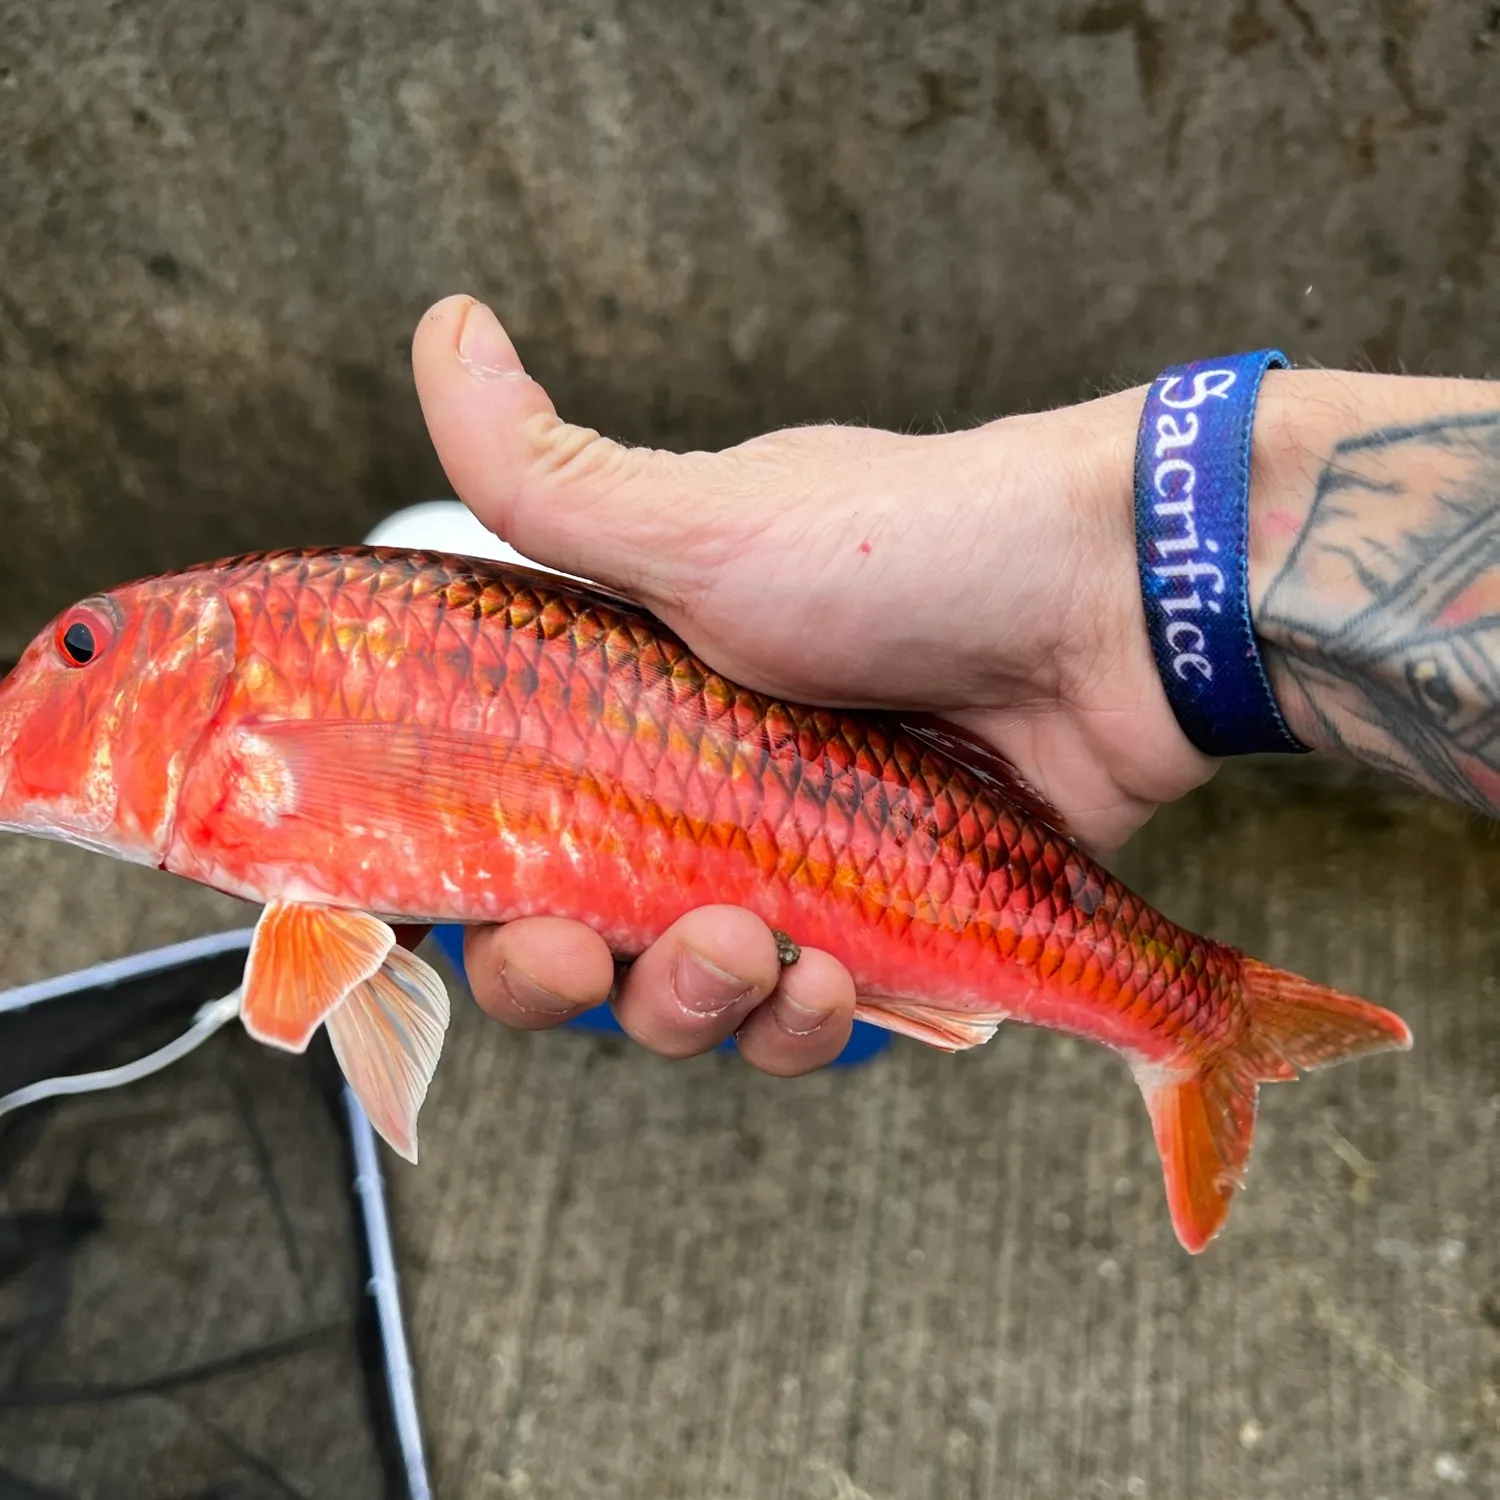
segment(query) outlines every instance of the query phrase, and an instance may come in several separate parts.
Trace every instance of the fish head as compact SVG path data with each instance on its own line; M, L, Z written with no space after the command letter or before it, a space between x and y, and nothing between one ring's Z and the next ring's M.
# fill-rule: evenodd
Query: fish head
M237 635L233 613L223 593L203 574L151 580L90 596L62 612L33 641L0 686L0 829L59 839L138 863L161 864L170 841L182 779L225 697L236 659Z

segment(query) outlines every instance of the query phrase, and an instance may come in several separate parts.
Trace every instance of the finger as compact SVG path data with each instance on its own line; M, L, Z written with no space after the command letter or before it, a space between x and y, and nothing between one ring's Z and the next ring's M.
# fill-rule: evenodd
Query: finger
M708 1052L735 1033L752 1010L774 991L781 973L775 938L768 927L752 914L734 906L710 906L693 911L674 924L634 964L621 980L614 1008L621 1026L634 1039L663 1056L682 1058Z
M615 979L614 961L608 947L598 934L582 924L554 917L523 918L505 925L471 928L465 936L465 965L471 989L482 1010L509 1026L531 1030L554 1026L606 1001Z
M814 1071L834 1061L849 1041L854 1017L855 986L850 972L829 953L804 948L797 962L783 969L778 985L766 1002L755 1008L736 1034L737 1048L746 1061L763 1072L782 1077L794 1077Z
M593 431L562 422L545 390L527 375L512 341L489 307L459 295L436 304L422 319L413 342L413 374L431 437L455 491L485 525L524 554L552 567L630 592L647 601L671 594L675 555L684 538L680 517L696 495L700 510L708 492L698 472L714 455L678 455L622 446Z

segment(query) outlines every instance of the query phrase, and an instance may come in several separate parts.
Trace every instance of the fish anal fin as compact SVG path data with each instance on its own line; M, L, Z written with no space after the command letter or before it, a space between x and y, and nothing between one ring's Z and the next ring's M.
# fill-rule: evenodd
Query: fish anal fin
M949 1053L963 1051L988 1042L1004 1018L1000 1015L975 1015L925 1004L917 1001L882 996L860 995L856 1005L855 1018Z
M266 906L256 927L247 957L240 1014L244 1027L257 1041L295 1053L304 1052L317 1028L353 989L378 971L396 941L392 927L371 915L313 904L273 901Z
M428 965L405 947L393 946L378 972L355 988L326 1021L329 1038L344 1075L375 1130L404 1160L417 1161L417 1117L439 1060L450 1015L449 999L441 977Z

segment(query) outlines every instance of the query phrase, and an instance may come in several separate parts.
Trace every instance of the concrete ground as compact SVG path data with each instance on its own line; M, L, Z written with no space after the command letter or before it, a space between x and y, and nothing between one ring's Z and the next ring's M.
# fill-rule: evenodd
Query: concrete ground
M777 1083L719 1056L673 1065L607 1037L509 1034L462 1005L424 1117L421 1166L391 1162L401 1261L437 1495L449 1500L1107 1500L1457 1500L1500 1492L1500 1256L1493 1143L1500 1114L1500 862L1494 833L1436 805L1302 767L1241 765L1157 820L1116 863L1126 877L1174 916L1280 963L1391 1004L1414 1025L1417 1048L1266 1092L1251 1181L1219 1242L1192 1261L1173 1242L1144 1112L1125 1069L1105 1051L1018 1028L962 1059L901 1043L870 1067ZM271 1300L263 1336L322 1326L346 1304L328 1122L307 1113L301 1067L234 1038L131 1096L91 1104L98 1120L137 1120L131 1146L93 1164L95 1189L143 1206L165 1163L197 1162L192 1222L160 1227L162 1255L124 1358L165 1363L259 1287L291 1285L279 1243L299 1246L300 1295ZM280 1383L248 1395L207 1387L139 1397L112 1440L149 1455L130 1496L201 1494L210 1431L272 1466L279 1486L242 1492L344 1497L375 1493L349 1366L305 1352ZM0 904L8 914L0 986L247 918L244 909L162 877L63 848L0 838ZM0 1395L0 1467L73 1494L116 1495L85 1407L61 1417L8 1411ZM238 1080L283 1182L289 1225L273 1228L252 1162L222 1123L232 1110L224 1079ZM0 1187L0 1209L44 1206L63 1192L63 1142L49 1161ZM85 1289L108 1279L85 1245L75 1275ZM287 1386L319 1393L288 1410Z

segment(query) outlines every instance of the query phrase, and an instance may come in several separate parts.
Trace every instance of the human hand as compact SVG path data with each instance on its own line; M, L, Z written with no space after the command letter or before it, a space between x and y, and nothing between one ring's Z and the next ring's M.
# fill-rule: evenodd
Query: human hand
M1133 544L1132 469L1139 391L933 437L821 425L769 434L722 453L676 454L626 447L562 421L488 308L454 296L427 313L413 343L416 381L430 432L454 489L484 524L527 556L635 597L725 675L773 695L821 704L937 711L1000 750L1060 810L1082 842L1100 852L1120 844L1162 802L1184 795L1214 768L1182 735L1160 684L1145 632ZM770 929L747 911L712 906L686 915L621 977L615 1008L623 1029L664 1056L697 1055L734 1034L746 1060L772 1074L795 1075L829 1063L848 1041L855 987L843 965L815 950L782 971ZM553 1025L602 1001L616 977L604 940L580 924L534 917L470 933L465 958L478 1001L501 1021L527 1028Z

